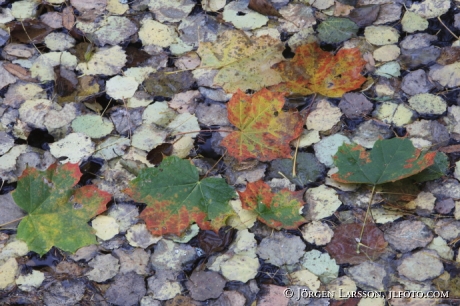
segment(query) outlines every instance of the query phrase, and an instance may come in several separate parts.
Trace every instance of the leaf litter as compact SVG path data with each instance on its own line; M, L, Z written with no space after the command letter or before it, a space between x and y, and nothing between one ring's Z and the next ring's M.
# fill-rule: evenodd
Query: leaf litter
M119 305L193 304L200 303L239 305L284 305L297 303L282 296L286 286L295 290L330 290L354 293L364 290L450 290L450 298L459 298L456 243L460 234L457 152L460 119L457 107L459 14L449 1L424 1L407 4L370 2L219 1L158 1L137 2L52 0L44 11L40 3L25 1L1 4L0 22L5 25L0 32L3 60L0 70L0 155L1 201L22 207L28 214L8 213L0 232L0 303L15 304L17 296L48 305L97 303ZM32 272L21 269L28 251L58 261L59 270L25 264ZM26 192L43 202L33 210L14 196ZM346 302L362 305L382 305L382 298L350 298ZM305 299L299 304L340 303L334 299ZM102 166L91 172L84 164L95 157ZM448 299L424 299L425 304L456 303ZM73 169L65 179L58 180L61 169ZM416 302L393 298L390 303L397 305ZM100 207L82 215L86 205ZM70 269L79 259L80 272ZM85 177L78 178L78 163ZM12 199L2 198L15 189ZM111 197L108 212L102 213ZM82 191L90 198L80 199Z

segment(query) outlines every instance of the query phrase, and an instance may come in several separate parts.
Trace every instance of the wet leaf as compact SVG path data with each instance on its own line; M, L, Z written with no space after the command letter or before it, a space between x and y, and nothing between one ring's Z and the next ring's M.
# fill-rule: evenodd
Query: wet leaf
M358 88L363 84L366 79L360 74L366 62L362 58L360 52L357 48L347 49L340 49L335 56L331 53L323 51L317 43L311 43L298 47L295 51L295 55L292 60L280 63L276 68L280 73L284 82L271 88L272 90L280 92L286 92L290 94L308 95L314 93L321 94L330 97L340 97L347 92Z
M376 141L371 151L367 151L361 145L345 144L341 146L334 157L335 163L340 171L330 176L335 180L344 183L359 183L376 185L388 182L393 182L416 174L429 167L434 163L436 152L431 152L425 153L415 148L410 140L406 138L395 138Z
M283 60L282 54L284 47L280 41L266 35L255 38L249 38L243 31L229 30L219 35L216 42L208 42L200 43L197 53L200 55L202 62L201 67L206 68L220 69L214 79L214 83L223 87L228 92L236 92L237 89L244 90L250 89L254 90L258 90L264 87L277 84L282 81L278 72L271 68L271 66Z
M92 229L87 223L90 219L106 210L106 204L111 200L111 195L98 189L91 184L77 189L73 188L77 183L82 175L77 164L68 163L60 166L52 165L45 171L39 171L33 168L27 168L19 178L17 188L12 195L17 205L29 213L20 223L18 229L18 238L26 241L30 250L42 255L54 246L69 252L74 252L81 247L96 243L96 239Z
M144 85L147 92L155 96L161 96L171 98L177 93L189 90L194 81L194 80L190 71L179 71L175 72L168 68L167 69L150 74L148 78L145 80Z
M36 19L29 19L21 21L17 21L6 24L10 30L10 34L12 38L19 41L19 42L37 44L42 43L44 39L47 35L53 31L53 29L44 23Z
M75 21L74 10L72 6L68 6L64 8L62 12L62 23L64 27L65 28L70 31L74 27L75 23Z
M268 0L250 0L249 3L248 7L253 10L263 15L268 16L274 16L278 17L283 18L283 17L271 4Z
M339 43L349 39L357 34L359 27L352 21L346 18L330 17L319 25L317 29L319 39L324 42L329 43Z
M410 178L418 182L423 182L431 180L434 180L441 177L446 174L446 172L449 166L449 163L447 155L441 152L437 152L437 153L434 159L434 163L430 166L421 172L417 174Z
M226 227L220 229L218 233L208 230L204 231L200 231L198 235L198 242L199 246L205 253L209 255L216 252L219 252L227 248L230 243L232 243L234 234L236 230Z
M284 98L283 94L272 93L266 89L263 89L251 96L245 94L239 90L234 94L228 105L228 117L230 122L236 126L239 130L231 133L220 144L228 149L228 154L236 158L241 161L251 158L257 158L261 161L269 161L278 158L286 158L290 157L290 150L289 142L301 135L303 123L300 115L296 112L283 112Z
M228 202L235 194L233 189L221 178L206 178L200 181L196 167L186 160L173 156L164 159L159 167L142 169L137 178L130 182L130 187L124 191L136 201L146 203L147 207L140 215L153 235L162 235L168 233L180 235L191 223L195 222L203 229L211 229L216 231L225 224L226 218L232 214L232 210Z
M269 178L280 178L287 177L290 181L298 186L302 187L307 184L315 181L320 178L322 174L325 170L325 168L318 160L313 154L309 153L302 152L297 154L296 165L296 176L293 176L292 172L293 160L292 158L281 159L277 159L272 161L270 166L270 170L268 174Z
M344 264L348 263L354 265L370 260L375 261L384 251L388 244L384 239L383 232L373 224L365 224L361 243L365 246L361 246L360 253L357 253L357 239L359 239L362 227L362 224L354 223L349 224L341 224L335 229L333 239L324 249L336 260L337 264Z
M149 151L146 158L151 164L158 165L160 164L165 156L169 156L172 154L173 150L173 145L169 143L162 143L153 149Z
M291 229L297 228L298 226L306 221L299 213L304 204L302 197L303 191L294 192L284 189L276 193L272 193L270 186L261 180L253 183L248 183L244 192L238 192L242 202L243 209L254 211L258 216L258 220L273 228L280 229L282 228Z

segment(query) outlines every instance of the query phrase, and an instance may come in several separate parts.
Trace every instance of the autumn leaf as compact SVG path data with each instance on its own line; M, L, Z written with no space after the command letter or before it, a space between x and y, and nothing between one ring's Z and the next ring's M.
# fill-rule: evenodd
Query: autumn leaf
M216 231L225 224L226 218L234 213L228 204L229 200L235 196L234 190L222 178L206 178L200 181L197 168L188 161L175 156L171 156L164 159L158 168L149 168L141 170L137 178L130 182L130 187L123 191L138 202L146 203L147 207L142 212L140 216L145 222L151 233L155 235L161 235L169 233L180 235L191 223L196 222L201 229L211 229Z
M357 247L356 237L359 237L362 229L362 225L357 223L352 223L350 224L340 224L334 231L334 235L331 242L324 249L336 260L337 264L350 264L355 265L369 260L373 261L379 258L384 251L388 244L384 239L383 232L373 224L366 224L364 228L363 235L361 239L361 244L364 245L361 249L360 253L356 253Z
M221 145L227 147L229 155L241 161L251 158L256 158L262 161L269 161L278 158L290 158L290 150L289 142L299 136L302 131L303 122L300 115L296 112L283 112L282 108L284 104L284 95L280 93L273 93L265 88L251 96L247 95L240 91L236 92L228 103L228 120L240 130L233 132L222 141Z
M294 229L306 221L299 213L304 204L302 197L303 191L294 192L284 189L275 193L272 192L270 186L261 180L247 184L245 192L238 192L241 200L243 209L250 210L258 214L258 220L264 223L268 226L279 230L280 228Z
M271 68L271 66L283 60L282 54L284 47L281 41L275 39L267 35L250 38L246 36L243 31L233 30L229 30L220 34L215 42L208 42L200 43L197 53L200 55L202 68L207 68L220 69L213 81L215 85L220 85L228 92L234 92L239 89L244 90L250 89L255 90L280 83L282 79L278 72Z
M322 50L317 43L311 43L297 47L295 51L295 55L292 60L280 63L276 66L276 70L280 72L284 82L278 85L273 86L269 89L279 92L286 92L290 94L308 95L313 93L317 93L329 97L340 97L350 91L360 88L366 79L360 74L366 62L362 58L360 52L357 48L343 49L339 50L335 56L331 53Z
M82 175L77 164L68 163L60 166L54 164L45 171L39 171L34 168L27 168L19 178L17 188L11 195L18 206L29 214L19 224L17 237L27 243L30 250L42 255L54 246L69 252L75 252L78 248L88 245L97 243L93 229L87 224L90 219L106 210L106 204L111 200L111 195L92 185L84 186L77 189L73 188L78 182Z
M394 139L377 140L374 145L371 151L367 151L361 145L351 144L344 144L338 149L337 153L334 157L335 163L339 169L338 173L333 174L332 177L336 181L344 183L355 183L370 184L374 185L392 182L414 175L431 166L435 160L436 152L431 152L425 153L415 148L410 140L406 138L392 138Z

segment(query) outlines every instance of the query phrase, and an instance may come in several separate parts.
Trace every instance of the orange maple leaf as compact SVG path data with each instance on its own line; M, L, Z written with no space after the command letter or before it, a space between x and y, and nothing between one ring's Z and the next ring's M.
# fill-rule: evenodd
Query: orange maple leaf
M360 87L364 82L367 79L360 74L366 62L361 56L359 49L355 48L339 50L335 56L331 53L322 50L317 43L312 43L300 46L296 49L294 58L290 61L283 62L276 65L275 69L281 73L284 82L274 86L269 89L278 92L285 92L291 95L294 94L307 95L315 93L330 97L340 97L344 94Z
M251 96L245 94L239 90L234 94L228 104L228 120L240 130L234 131L220 143L228 149L228 154L241 161L252 158L256 158L262 161L269 161L278 158L291 158L290 154L291 150L289 144L290 141L299 137L302 131L303 121L299 113L294 111L284 112L282 110L285 100L283 93L274 93L266 89L262 89Z

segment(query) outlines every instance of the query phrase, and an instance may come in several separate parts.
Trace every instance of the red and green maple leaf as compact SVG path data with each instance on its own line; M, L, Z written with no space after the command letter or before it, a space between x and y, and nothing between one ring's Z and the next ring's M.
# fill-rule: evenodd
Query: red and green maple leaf
M421 172L434 164L437 152L424 152L415 148L410 140L406 138L393 138L391 139L377 140L372 149L368 151L360 145L354 144L343 144L338 150L334 158L335 163L339 171L331 176L334 180L344 183L356 183L376 185L399 180L412 176Z
M297 94L302 95L307 95L317 93L329 97L339 97L348 92L359 88L367 80L360 74L366 62L361 56L359 49L355 48L347 49L341 48L335 56L331 53L322 50L317 43L311 43L297 47L295 51L295 55L292 60L283 62L276 65L276 70L279 71L284 81L283 83L270 87L270 91L285 92L291 95Z
M228 104L228 117L230 122L238 128L238 131L234 131L224 138L221 144L227 148L229 155L241 161L252 158L256 158L262 161L269 161L278 158L291 158L290 154L291 150L289 145L290 141L300 136L304 122L298 112L291 111L287 112L281 111L285 101L284 94L280 93L274 93L266 89L262 89L251 96L245 94L239 90L234 94Z
M78 182L82 175L77 164L53 165L43 172L33 168L27 168L19 178L16 190L11 195L18 206L28 213L19 224L17 237L26 242L31 250L41 255L45 254L53 246L69 252L75 252L78 248L88 245L97 243L94 231L87 223L90 219L106 210L106 204L111 200L111 195L91 185L81 187L77 189L73 188Z
M256 213L259 220L268 226L279 230L280 228L294 229L306 221L299 213L304 204L303 198L303 191L291 192L287 188L275 193L272 192L270 186L261 180L259 181L247 184L245 192L238 192L242 203L242 208Z
M222 178L206 178L199 180L198 169L188 161L173 156L164 159L159 167L142 169L137 178L130 182L130 187L123 191L138 202L146 203L147 207L140 214L150 232L155 235L161 235L169 233L179 235L195 221L201 229L216 231L225 224L226 219L234 213L228 203L235 195L235 191Z

